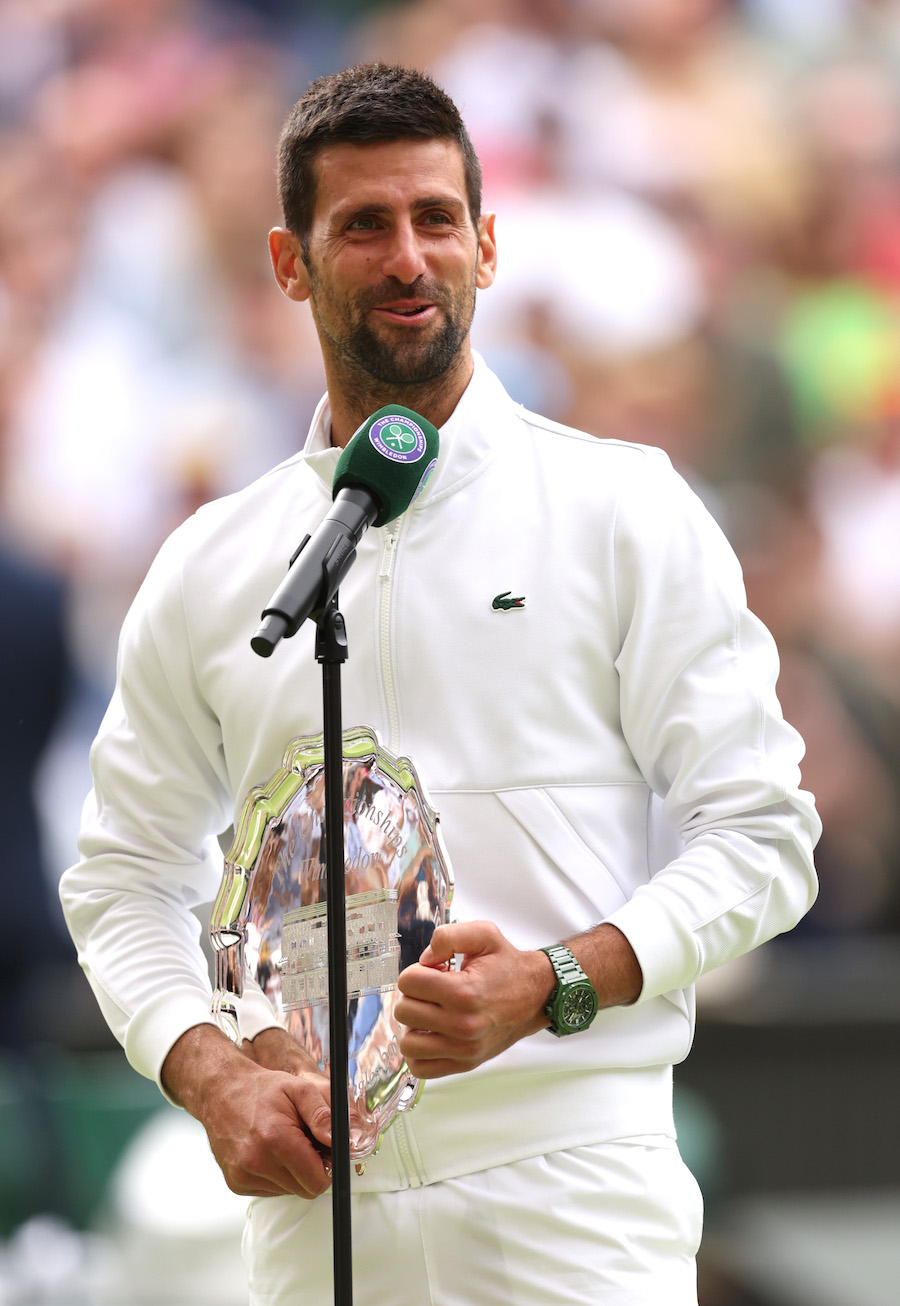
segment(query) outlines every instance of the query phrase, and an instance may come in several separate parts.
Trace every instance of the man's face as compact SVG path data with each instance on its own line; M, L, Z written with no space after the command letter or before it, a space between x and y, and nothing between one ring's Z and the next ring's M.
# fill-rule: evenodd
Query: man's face
M330 353L336 363L353 363L378 382L391 385L424 384L444 375L468 336L474 309L476 287L491 284L494 254L491 217L482 218L476 231L469 214L462 157L455 142L405 140L363 146L344 144L325 148L316 160L317 193L306 258L308 295L326 355Z

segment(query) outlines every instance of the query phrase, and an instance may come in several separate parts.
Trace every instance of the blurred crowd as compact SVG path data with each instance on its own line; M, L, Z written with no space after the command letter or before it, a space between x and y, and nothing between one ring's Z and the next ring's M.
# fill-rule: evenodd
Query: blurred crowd
M425 66L460 104L485 168L485 206L498 212L499 276L478 306L474 342L519 401L594 434L662 445L720 521L742 559L751 604L779 640L783 707L808 740L804 782L816 793L825 825L819 860L823 892L799 934L856 934L900 927L900 0L411 0L404 4L303 0L0 0L0 595L5 611L2 828L43 838L42 888L21 896L30 940L55 934L53 881L72 856L78 807L89 782L85 751L111 687L118 624L163 537L200 503L244 483L299 447L324 382L309 314L278 295L267 261L266 230L280 220L274 193L274 142L287 109L312 77L363 58ZM25 840L3 877L36 877ZM22 711L26 681L46 712ZM37 813L21 785L36 780ZM55 729L55 751L34 760Z

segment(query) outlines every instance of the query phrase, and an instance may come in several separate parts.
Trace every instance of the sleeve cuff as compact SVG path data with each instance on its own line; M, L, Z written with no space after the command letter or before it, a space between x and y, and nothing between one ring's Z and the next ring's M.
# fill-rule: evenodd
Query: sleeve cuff
M130 1063L140 1074L155 1081L166 1099L171 1102L161 1083L162 1066L170 1050L181 1036L189 1029L202 1024L209 1024L218 1027L210 1009L210 999L195 989L186 987L167 992L141 1008L129 1021L125 1035L124 1044L126 1055Z
M692 933L668 912L651 890L642 886L628 902L607 918L606 922L618 928L631 944L642 970L643 986L636 1005L672 991L684 989L694 983L700 969L700 952Z
M245 981L243 996L236 1003L239 1030L242 1040L250 1041L265 1029L272 1028L285 1028L279 1019L271 1002L257 985Z

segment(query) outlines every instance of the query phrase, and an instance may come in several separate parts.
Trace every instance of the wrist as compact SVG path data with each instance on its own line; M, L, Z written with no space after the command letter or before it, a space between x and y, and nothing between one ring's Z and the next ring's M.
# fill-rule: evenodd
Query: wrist
M170 1100L196 1118L201 1119L204 1108L226 1080L230 1080L252 1066L252 1062L225 1034L212 1024L202 1024L186 1030L175 1042L164 1060L160 1076L162 1088Z
M250 1041L244 1041L241 1051L256 1065L265 1069L280 1071L294 1075L307 1074L323 1075L322 1071L312 1055L283 1028L278 1025L263 1030Z
M543 949L537 949L528 954L531 965L529 1012L530 1028L529 1032L536 1032L547 1027L549 1022L546 1012L547 1005L556 985L556 978L550 958Z
M591 979L597 991L601 1009L632 1005L640 995L643 984L643 974L636 955L626 936L614 925L604 922L585 934L570 940L568 944Z

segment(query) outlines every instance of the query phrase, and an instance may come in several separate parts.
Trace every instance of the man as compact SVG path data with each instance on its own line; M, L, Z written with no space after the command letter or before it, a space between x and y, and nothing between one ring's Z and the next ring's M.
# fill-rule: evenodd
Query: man
M204 841L234 821L249 790L273 774L290 739L322 730L311 622L267 663L253 656L248 639L295 543L325 515L338 450L375 409L396 401L441 427L439 466L412 508L393 524L367 532L340 593L351 648L343 683L345 725L374 725L390 749L413 757L439 809L456 880L455 916L400 978L401 1047L413 1074L431 1080L417 1109L394 1124L364 1175L352 1181L356 1300L365 1303L694 1303L700 1197L674 1146L670 1070L691 1045L694 979L796 922L815 896L811 852L818 828L810 797L797 790L801 741L783 721L773 692L778 662L770 637L746 611L738 565L717 529L659 451L595 440L519 409L468 346L476 289L491 286L496 262L493 215L480 214L480 170L455 105L421 73L370 65L318 80L294 108L281 137L279 179L285 225L269 235L275 277L287 297L311 305L324 356L328 393L314 416L305 451L238 495L204 508L164 545L123 629L118 688L94 749L95 790L82 827L83 861L63 879L68 918L99 1000L134 1065L202 1121L230 1187L253 1196L245 1241L253 1304L327 1302L330 1292L330 1197L321 1149L330 1143L327 1084L261 1001L246 1000L240 1051L215 1029L191 908L214 895L218 880ZM571 1037L556 1003L560 975L575 975L601 1012Z

